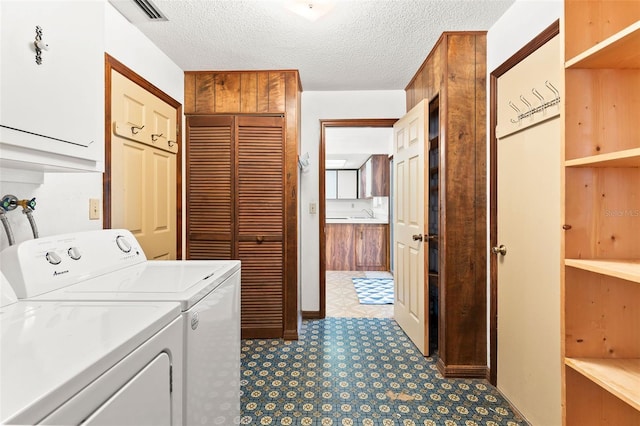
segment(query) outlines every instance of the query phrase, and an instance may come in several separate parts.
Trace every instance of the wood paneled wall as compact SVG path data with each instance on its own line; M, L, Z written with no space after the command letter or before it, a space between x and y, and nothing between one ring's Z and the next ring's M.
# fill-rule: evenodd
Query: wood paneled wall
M486 255L487 251L486 222L486 32L444 32L405 90L408 111L423 99L433 100L438 95L440 100L440 175L439 302L439 329L438 368L445 377L485 377L487 372L486 295Z
M283 115L285 119L285 141L283 150L284 166L284 175L282 185L284 196L283 226L284 232L284 249L283 306L282 335L257 337L283 337L287 339L297 339L301 316L300 308L298 304L298 268L297 264L298 246L298 171L297 160L299 152L301 86L298 70L270 70L266 71L185 71L185 94L184 111L187 116L236 115ZM252 331L243 329L243 336L251 337Z

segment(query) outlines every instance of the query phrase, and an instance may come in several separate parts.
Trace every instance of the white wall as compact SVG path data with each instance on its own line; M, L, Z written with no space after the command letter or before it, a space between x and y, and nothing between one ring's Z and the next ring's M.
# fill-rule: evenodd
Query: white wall
M309 152L311 157L310 171L300 174L300 234L301 256L300 274L301 284L301 310L306 311L319 311L319 227L318 214L309 214L309 203L319 203L319 175L318 163L320 136L320 119L375 118L399 118L404 115L406 103L405 93L402 89L395 91L378 91L302 92L301 135L301 152Z
M104 117L103 96L104 80L104 63L102 57L105 51L177 100L183 103L183 71L172 62L136 28L132 25L104 0L95 0L91 13L95 13L95 4L102 3L100 12L104 17L104 28L94 28L94 48L99 60L88 72L87 79L98 82L101 95L98 102L92 102L79 119L97 122L101 130ZM34 214L41 236L102 228L102 220L92 221L88 220L89 198L102 198L102 173L46 173L43 185L11 182L0 182L0 195L13 194L20 198L37 197L37 206ZM8 214L17 242L32 238L28 223L20 212L15 211ZM75 34L75 26L67 24L64 17L47 23L45 34L63 33L64 37L82 37L86 33ZM75 1L48 2L65 11L67 18L73 22L83 22L83 10ZM80 54L68 60L66 66L70 69L86 66L86 58ZM37 2L21 2L26 15L37 12L43 5ZM47 65L47 60L52 61L57 49L65 48L60 45L52 46L50 52L45 52L43 68ZM65 109L65 102L73 102L73 96L59 97L59 107ZM0 249L7 247L8 243L3 230L0 239ZM5 41L13 35L2 32L2 36ZM103 147L104 141L102 136L96 142ZM60 81L60 85L70 84Z

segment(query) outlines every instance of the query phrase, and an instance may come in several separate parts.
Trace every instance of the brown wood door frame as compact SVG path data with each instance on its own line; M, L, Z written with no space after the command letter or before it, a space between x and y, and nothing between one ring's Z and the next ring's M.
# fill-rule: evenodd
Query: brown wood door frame
M182 153L184 145L182 139L182 105L177 101L119 61L105 52L105 115L104 126L105 156L103 180L103 229L111 229L111 161L111 136L112 132L111 101L112 88L111 71L116 71L176 109L176 126L178 149L176 156L176 253L176 259L182 259Z
M497 124L497 79L507 72L549 41L559 34L559 20L557 20L548 27L499 66L490 74L490 120L489 124L490 140L490 248L498 245L497 229L497 141L495 129ZM489 380L492 385L497 386L497 320L498 316L497 307L498 298L497 277L497 256L490 254L490 347Z
M321 132L319 152L319 212L319 307L317 318L325 318L326 314L326 249L325 226L326 216L325 211L326 207L325 192L325 177L326 129L330 127L376 127L381 128L388 127L392 127L398 119L394 118L381 118L377 119L320 119Z

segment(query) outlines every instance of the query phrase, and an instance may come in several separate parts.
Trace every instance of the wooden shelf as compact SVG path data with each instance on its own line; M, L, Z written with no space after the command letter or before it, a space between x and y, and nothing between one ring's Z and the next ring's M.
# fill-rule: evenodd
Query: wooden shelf
M640 260L604 260L582 259L565 259L565 266L572 267L596 273L610 276L638 283L640 283Z
M640 359L608 359L586 358L565 358L565 364L597 384L604 389L638 410L640 410Z
M567 167L636 167L640 167L640 148L633 148L626 150L603 154L598 155L567 160L564 165Z
M640 68L640 39L640 20L626 28L571 59L565 63L565 68L610 68L623 69Z

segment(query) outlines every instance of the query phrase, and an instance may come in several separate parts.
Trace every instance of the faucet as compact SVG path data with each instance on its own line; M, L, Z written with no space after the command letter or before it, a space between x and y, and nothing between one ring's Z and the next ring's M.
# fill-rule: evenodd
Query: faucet
M366 209L362 209L362 211L366 212L369 217L369 218L373 219L374 218L374 214L373 210L369 209L368 209L364 208Z

